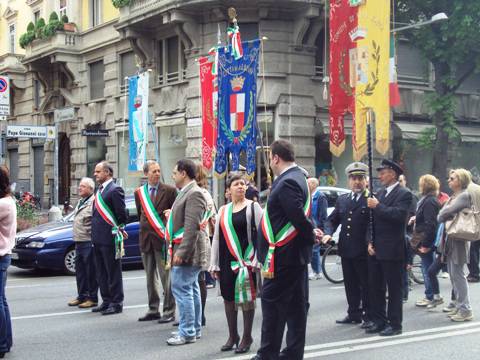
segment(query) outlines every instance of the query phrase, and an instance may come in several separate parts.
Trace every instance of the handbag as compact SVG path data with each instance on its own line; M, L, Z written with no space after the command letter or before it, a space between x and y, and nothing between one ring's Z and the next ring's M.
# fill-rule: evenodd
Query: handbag
M446 232L449 237L457 240L472 241L476 241L480 239L480 214L473 205L471 208L466 208L457 213L453 219L446 221L445 226Z
M426 236L425 232L420 232L415 230L417 229L414 228L412 235L409 240L409 243L412 249L416 252L421 245L421 243L425 240Z

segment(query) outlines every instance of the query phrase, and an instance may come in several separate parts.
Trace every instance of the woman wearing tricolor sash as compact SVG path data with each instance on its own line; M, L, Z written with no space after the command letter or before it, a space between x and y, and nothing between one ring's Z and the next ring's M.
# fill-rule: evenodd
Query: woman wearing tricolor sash
M232 173L227 180L227 187L230 191L232 202L221 207L215 223L215 230L213 239L210 270L218 280L220 285L220 293L223 298L229 331L229 337L226 343L222 346L221 351L231 351L236 346L235 353L242 353L248 352L253 341L251 334L254 316L255 302L257 294L257 281L258 267L255 252L256 233L262 214L262 210L259 204L245 198L247 186L246 181L240 173ZM241 341L237 329L237 315L239 307L243 311L244 331Z

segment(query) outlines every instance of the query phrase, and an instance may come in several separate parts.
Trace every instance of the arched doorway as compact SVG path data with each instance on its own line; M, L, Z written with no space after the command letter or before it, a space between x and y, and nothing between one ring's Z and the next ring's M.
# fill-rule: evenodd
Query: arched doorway
M65 133L59 133L59 157L58 161L59 165L59 204L60 206L66 202L66 201L70 201L71 169L70 161L71 155L70 143L69 139Z

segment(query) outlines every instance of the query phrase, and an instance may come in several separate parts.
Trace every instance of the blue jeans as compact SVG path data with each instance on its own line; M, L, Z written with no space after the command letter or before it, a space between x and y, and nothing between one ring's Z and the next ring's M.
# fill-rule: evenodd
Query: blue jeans
M421 259L421 268L424 280L425 290L425 296L428 300L432 300L433 298L434 293L428 272L429 267L431 266L435 259L435 255L433 249L428 252L428 253L420 255Z
M172 292L179 310L179 335L186 338L192 338L201 334L201 324L202 312L200 292L198 281L198 276L201 270L201 268L197 266L173 266L171 270L171 286Z
M313 247L312 257L311 264L313 270L316 274L320 274L321 272L321 255L320 251L321 249L320 244L315 244Z
M7 270L11 262L10 255L5 255L0 258L0 352L9 352L12 345L12 331L10 313L5 294L5 290L7 278Z

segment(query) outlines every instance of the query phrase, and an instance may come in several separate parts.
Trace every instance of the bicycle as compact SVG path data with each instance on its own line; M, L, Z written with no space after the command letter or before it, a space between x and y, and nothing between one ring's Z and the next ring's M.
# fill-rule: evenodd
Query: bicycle
M413 257L411 268L409 270L409 278L419 285L424 284L424 278L421 265L421 259L420 255L416 254Z
M338 248L337 244L333 241L326 244L321 244L321 252L323 249L322 262L322 271L324 275L327 280L334 284L339 284L344 282L343 273L341 262L341 258L338 254Z

